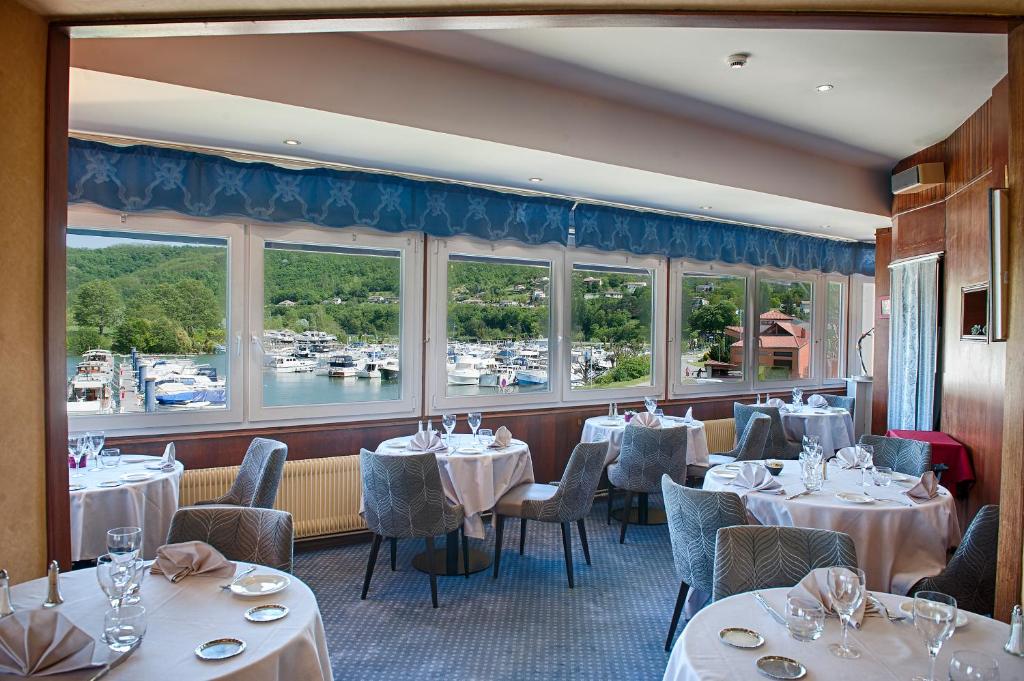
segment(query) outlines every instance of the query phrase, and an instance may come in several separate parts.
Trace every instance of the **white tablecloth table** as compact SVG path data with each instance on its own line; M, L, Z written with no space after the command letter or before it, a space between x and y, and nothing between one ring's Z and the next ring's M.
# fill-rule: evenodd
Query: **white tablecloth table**
M730 484L712 470L705 479L704 490L737 492L744 501L750 521L757 524L815 528L839 531L849 534L855 543L859 565L865 571L869 588L881 591L903 594L921 578L939 573L946 564L947 549L958 544L961 537L953 496L941 487L940 496L925 503L907 506L881 501L868 504L855 504L836 498L836 492L861 492L861 470L844 470L834 463L829 465L828 478L819 492L789 500L785 497L804 491L799 474L799 461L786 461L778 479L785 489L785 496L750 491ZM878 499L908 499L903 493L912 483L894 482L888 488L868 486L867 494Z
M795 412L781 411L782 422L787 438L792 441L801 442L804 435L813 435L819 438L824 454L829 457L839 449L853 445L855 434L852 417L847 410L813 408L805 405Z
M765 679L756 668L756 660L765 655L779 655L795 659L807 667L807 680L850 681L908 681L915 675L928 675L928 659L924 643L910 621L894 623L880 617L867 617L860 631L850 629L850 642L863 652L860 658L849 660L837 658L828 651L829 644L840 641L840 625L837 619L827 618L823 636L814 642L799 642L792 638L784 627L758 606L751 593L730 597L706 607L688 623L674 646L663 681L752 681ZM936 679L947 679L949 661L954 651L969 649L985 653L999 662L1001 681L1024 681L1024 659L1011 656L1002 650L1010 632L1007 624L967 612L968 621L942 647L936 666ZM765 638L765 644L758 649L748 650L733 648L720 642L718 632L727 627L753 628ZM777 612L784 613L787 588L761 591ZM879 597L893 616L899 613L898 605L907 598L882 593Z
M499 498L516 485L535 482L530 451L526 443L514 439L506 449L485 448L483 453L475 454L458 453L459 448L475 445L471 434L452 434L450 454L440 453L436 455L442 484L449 500L462 505L465 513L464 532L467 537L481 539L486 536L481 514L493 508ZM399 455L411 453L405 448L412 436L389 439L381 443L376 450L378 454Z
M69 483L85 485L84 489L70 492L70 511L72 560L93 559L106 553L106 531L112 528L127 526L143 528L143 556L147 559L154 559L158 547L165 543L172 518L178 507L179 485L184 468L178 461L173 472L154 471L145 468L145 463L158 462L160 457L124 455L118 467L93 471L81 470L82 477L71 477ZM154 474L152 478L139 482L125 482L121 476L132 473ZM99 487L99 482L120 481L122 485L115 487ZM124 459L145 461L143 463L126 463Z
M163 576L146 574L141 588L142 602L147 614L147 631L141 645L133 655L105 677L111 681L179 681L226 680L249 681L331 681L332 674L323 625L315 596L303 582L290 575L291 585L281 592L260 598L241 598L219 588L226 579L193 575L174 585ZM105 662L112 656L102 639L104 613L111 606L98 586L94 568L61 574L61 590L65 601L58 609L80 628L97 639L94 661ZM238 638L246 642L246 650L237 656L226 660L207 662L196 657L194 651L201 643L224 637ZM12 587L13 603L17 610L39 608L47 593L47 581L43 578ZM267 623L252 623L244 619L244 612L254 606L269 603L286 605L290 612L283 620ZM52 677L77 681L91 678L97 669ZM277 572L270 568L258 567L257 574Z
M626 423L622 417L612 418L605 416L587 418L584 424L581 441L587 443L607 440L609 444L605 465L612 463L618 458ZM685 427L687 431L687 464L708 466L709 452L704 424L699 421L685 422L681 419L670 417L659 417L663 427Z

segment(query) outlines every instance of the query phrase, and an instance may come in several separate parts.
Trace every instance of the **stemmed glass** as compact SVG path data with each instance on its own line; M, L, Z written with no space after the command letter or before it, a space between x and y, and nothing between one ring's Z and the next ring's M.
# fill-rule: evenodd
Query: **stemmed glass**
M864 488L868 487L868 471L873 468L873 446L869 445L864 445L858 444L855 449L856 455L856 463L861 469L862 477L861 484Z
M962 650L953 653L949 667L949 681L999 681L999 667L997 661L988 655L973 650Z
M446 443L449 448L451 448L451 436L456 424L456 416L451 413L444 413L442 416L442 424L446 432Z
M792 390L792 403L794 407L798 407L802 405L802 398L803 392L801 388L795 387Z
M107 530L107 549L116 563L123 563L138 558L141 552L142 544L142 530L138 527L120 527Z
M81 451L86 446L83 437L73 436L68 436L68 468L73 471L71 475L72 478L79 478L84 476L79 471L78 461Z
M914 594L913 620L915 628L923 638L930 658L929 676L915 676L912 681L935 681L935 670L936 660L944 641L951 637L954 632L957 615L957 602L952 596L934 591L920 591Z
M644 398L644 404L646 408L648 413L652 415L656 413L657 407L657 403L655 399L648 397Z
M848 643L848 630L852 617L863 601L865 589L865 576L863 571L857 568L831 567L828 571L827 579L829 591L834 608L839 616L842 624L842 644L830 644L829 651L834 655L841 658L850 659L859 658L861 654L858 649L850 647Z
M816 435L805 434L802 438L803 449L807 449L810 447L820 447L820 437Z
M467 422L472 431L475 442L479 442L477 435L477 431L481 424L482 420L482 416L481 412L470 412L467 416Z
M90 442L90 458L92 465L87 469L93 471L100 470L98 455L105 443L105 431L95 431L87 434Z
M120 561L114 556L110 554L105 554L97 558L96 574L98 583L110 602L112 607L117 608L125 599L126 595L132 588L135 581L136 571L141 567L141 561Z

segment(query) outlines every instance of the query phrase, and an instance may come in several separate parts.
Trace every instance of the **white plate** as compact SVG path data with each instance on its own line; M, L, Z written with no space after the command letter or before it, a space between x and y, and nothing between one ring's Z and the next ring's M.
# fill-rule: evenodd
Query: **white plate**
M915 482L919 479L914 476L909 475L897 472L892 472L892 480L898 482Z
M144 463L150 460L145 457L129 457L122 459L123 463L128 464L135 464Z
M907 600L900 603L899 608L904 614L909 616L912 621L913 615L913 599ZM957 613L956 628L959 628L964 626L969 622L967 614L963 611L958 609Z
M478 454L482 454L484 450L480 447L472 446L464 446L456 449L454 453L461 454L465 454L469 455Z
M156 461L150 462L145 464L144 466L147 470L151 470L158 471L163 469L163 461Z
M392 443L388 443L384 446L389 449L407 449L407 443L401 442L394 442Z
M618 426L623 425L623 421L613 420L604 420L606 421L601 421L599 425L606 426Z
M723 479L735 479L739 473L729 470L718 470L717 467L711 469L711 473Z
M834 496L844 501L857 504L869 504L874 503L874 499L864 494L852 492L839 492Z
M272 574L252 574L235 581L230 587L231 592L237 595L245 597L258 597L276 593L282 591L290 585L290 579L284 575Z
M86 485L81 484L77 483L69 483L69 491L79 491L85 489Z
M104 481L97 483L97 486L105 488L112 488L117 487L122 485L122 482L118 480L107 480L109 481Z
M738 471L742 468L740 464L732 463L728 463L730 464L726 464L716 467L727 470L733 470Z
M148 480L154 477L154 473L143 473L129 473L121 475L121 480L128 482L138 482Z

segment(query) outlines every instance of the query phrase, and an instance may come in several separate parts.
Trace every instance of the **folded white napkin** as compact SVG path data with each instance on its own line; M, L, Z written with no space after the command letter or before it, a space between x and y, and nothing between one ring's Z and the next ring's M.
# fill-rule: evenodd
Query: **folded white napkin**
M771 398L766 401L766 406L778 408L784 408L785 404L781 398Z
M744 462L741 466L736 478L729 484L754 491L774 494L784 494L785 490L775 477L759 462Z
M21 676L35 675L42 676L61 673L89 667L102 666L92 662L95 645L94 638L78 627L61 612L51 609L35 609L31 610L21 610L0 620L0 674L11 674Z
M491 448L502 449L508 447L511 443L512 437L508 428L504 426L500 426L494 435L494 440L490 445Z
M835 459L843 469L858 469L862 467L857 461L857 446L851 446L840 449L836 452Z
M175 445L173 442L169 442L166 446L161 461L161 469L165 471L172 471L175 467L176 458Z
M917 484L910 488L905 493L911 500L917 503L924 503L938 496L938 491L939 485L933 471L926 471L921 477Z
M814 408L825 408L829 405L826 400L822 395L818 394L814 394L809 397L807 401L808 405Z
M433 431L421 431L412 437L407 446L408 451L423 452L442 452L447 450L447 446L442 440L439 434Z
M687 409L683 419L686 423L690 423L694 420L692 407Z
M200 540L164 545L158 548L156 558L151 570L151 574L164 574L173 584L192 574L201 574L229 579L235 574L236 564L227 560L217 549Z
M658 417L650 413L645 412L639 414L632 419L632 423L639 426L650 428L661 428L661 422Z
M827 613L831 612L836 613L828 584L828 574L829 568L817 568L808 573L799 583L788 592L787 597L800 597L821 603ZM864 616L867 602L866 596L851 618L855 628L859 628Z

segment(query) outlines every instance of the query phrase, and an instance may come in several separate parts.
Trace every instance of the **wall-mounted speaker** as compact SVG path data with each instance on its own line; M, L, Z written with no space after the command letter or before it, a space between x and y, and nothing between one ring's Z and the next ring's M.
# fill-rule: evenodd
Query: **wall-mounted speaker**
M1008 250L1009 215L1008 190L1003 188L995 188L989 190L989 223L990 267L988 302L988 333L990 341L1005 341L1008 333L1008 312L1006 291L1009 285Z

